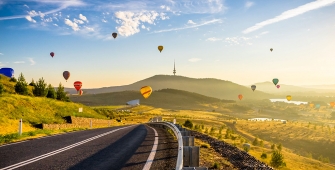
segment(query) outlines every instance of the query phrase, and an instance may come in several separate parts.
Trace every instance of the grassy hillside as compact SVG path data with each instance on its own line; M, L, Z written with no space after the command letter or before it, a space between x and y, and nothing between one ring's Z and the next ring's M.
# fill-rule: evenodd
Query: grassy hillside
M208 108L207 104L228 103L233 103L236 101L222 100L215 98L209 97L195 93L184 91L172 89L164 89L160 90L154 91L153 92L150 97L145 100L139 91L128 91L108 93L81 95L83 96L70 96L70 99L75 102L83 103L83 104L91 106L110 105L124 105L128 101L136 99L140 99L140 104L148 105L156 107L175 109L191 109L189 108L198 109L204 109Z
M0 83L4 85L5 89L5 93L0 96L0 134L14 133L18 131L18 125L19 119L23 118L24 126L23 131L27 131L34 130L33 125L44 123L64 123L62 116L67 116L74 115L84 117L101 118L103 119L107 117L101 115L97 113L92 109L88 107L81 104L70 102L64 102L53 99L49 99L44 97L38 97L26 96L15 94L14 87L15 83L9 82L9 78L1 75ZM78 108L83 107L83 113L78 113ZM30 94L32 87L30 87Z
M236 100L238 99L238 94L243 94L244 99L261 99L273 97L274 96L260 91L253 92L250 88L228 81L210 78L201 79L191 78L181 76L159 75L155 75L155 76L139 81L129 85L122 86L108 87L96 89L83 89L84 92L93 94L114 92L131 90L134 91L138 91L143 86L149 85L154 89L152 90L157 90L169 88L193 92L204 95L221 99ZM75 93L75 91L72 87L72 89L67 89L71 94Z

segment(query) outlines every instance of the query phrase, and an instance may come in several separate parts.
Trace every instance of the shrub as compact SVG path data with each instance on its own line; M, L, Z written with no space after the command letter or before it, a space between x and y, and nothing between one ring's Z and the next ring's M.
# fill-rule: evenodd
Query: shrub
M187 119L183 125L186 127L190 128L191 130L193 127L193 123L189 120Z
M266 153L262 153L261 156L262 159L266 159L267 158L267 154Z
M38 82L34 85L33 93L35 96L44 97L48 94L48 90L47 85L44 81L43 77L41 78L40 78Z
M14 85L15 89L15 92L22 95L28 95L28 90L27 86L28 86L22 73L21 73L19 77L15 86Z
M55 91L54 86L53 88L51 84L49 84L47 90L48 88L47 96L45 97L49 98L56 99L57 96Z
M286 165L286 164L283 159L284 159L284 158L282 154L279 150L274 150L276 151L273 151L270 163L270 165L276 168L281 167L285 167Z
M16 78L14 77L12 77L12 79L11 77L9 81L12 82L17 82Z

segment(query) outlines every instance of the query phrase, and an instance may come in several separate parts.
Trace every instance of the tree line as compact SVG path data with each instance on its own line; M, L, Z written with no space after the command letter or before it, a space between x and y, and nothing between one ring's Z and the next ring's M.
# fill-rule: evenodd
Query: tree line
M33 88L32 92L33 96L40 97L45 97L53 99L57 99L57 100L70 102L69 98L64 90L64 87L60 82L57 91L51 84L47 85L47 84L43 78L44 77L41 78L36 82L32 79L31 83L28 84L25 79L23 74L21 73L18 78L17 81L15 77L13 77L9 80L12 82L16 82L15 86L14 87L16 93L22 95L32 95L29 92L28 86L32 86ZM0 83L0 94L4 93L4 88L3 84Z

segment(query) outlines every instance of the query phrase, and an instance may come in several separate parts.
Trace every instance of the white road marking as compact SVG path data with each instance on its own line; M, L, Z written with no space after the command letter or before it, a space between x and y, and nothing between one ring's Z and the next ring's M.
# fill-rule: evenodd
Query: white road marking
M153 161L157 150L158 144L158 134L156 130L154 128L150 127L150 128L154 130L155 134L155 138L153 147L149 156L146 163L143 168L143 170L150 170L151 165Z
M18 168L23 166L37 161L51 156L62 152L70 149L88 142L101 137L115 132L119 130L131 127L133 126L127 126L129 127L125 127L113 130L96 136L90 138L76 143L60 149L56 150L52 152L47 153L37 157L24 161L11 165L1 169L0 170L9 170Z

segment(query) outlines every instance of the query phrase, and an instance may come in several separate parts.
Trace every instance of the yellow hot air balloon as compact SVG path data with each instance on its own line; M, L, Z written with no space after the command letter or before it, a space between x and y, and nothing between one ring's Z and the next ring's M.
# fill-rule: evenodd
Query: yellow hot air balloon
M290 95L287 95L286 98L289 102L292 98Z
M315 104L311 103L308 105L312 108L315 106L313 105Z
M158 50L161 52L163 50L163 46L158 46Z
M143 86L140 90L140 91L144 98L148 98L151 94L152 92L152 88L149 86Z

